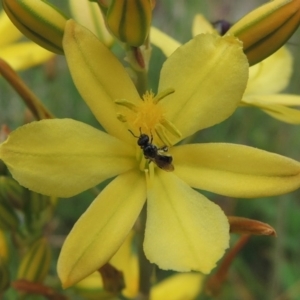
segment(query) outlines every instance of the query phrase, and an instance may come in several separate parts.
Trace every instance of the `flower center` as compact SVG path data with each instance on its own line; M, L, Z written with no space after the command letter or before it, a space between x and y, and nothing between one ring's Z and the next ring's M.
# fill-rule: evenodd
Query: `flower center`
M135 136L139 136L141 134L145 134L152 138L153 138L153 143L159 147L166 146L173 146L181 136L180 132L177 129L171 122L167 120L165 112L161 105L158 103L165 97L174 92L174 89L169 89L155 96L151 91L147 91L143 96L139 104L135 104L125 99L116 100L115 103L121 108L117 116L120 121L127 123L128 128Z

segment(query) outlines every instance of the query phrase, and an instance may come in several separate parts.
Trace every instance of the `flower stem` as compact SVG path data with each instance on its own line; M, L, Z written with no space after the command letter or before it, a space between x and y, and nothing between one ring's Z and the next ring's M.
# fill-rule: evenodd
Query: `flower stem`
M0 73L21 97L25 104L35 117L37 120L48 119L55 118L51 113L43 104L32 92L25 84L21 78L18 75L5 61L1 59L0 62Z

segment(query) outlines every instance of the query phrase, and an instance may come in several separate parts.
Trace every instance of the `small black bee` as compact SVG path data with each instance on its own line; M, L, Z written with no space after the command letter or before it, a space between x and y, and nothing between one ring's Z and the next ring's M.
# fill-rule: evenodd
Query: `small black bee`
M166 171L172 171L174 170L174 166L172 164L172 160L173 160L172 156L166 155L161 154L161 152L166 152L168 151L168 147L166 146L159 148L153 144L152 145L153 137L151 134L151 140L147 134L143 134L140 128L140 136L136 136L131 130L129 130L132 135L138 139L137 143L143 151L144 157L155 163L158 167Z

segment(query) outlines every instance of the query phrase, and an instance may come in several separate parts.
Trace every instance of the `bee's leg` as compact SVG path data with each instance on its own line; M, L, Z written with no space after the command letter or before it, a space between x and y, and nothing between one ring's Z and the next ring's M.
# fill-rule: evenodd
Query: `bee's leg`
M167 152L168 151L168 147L167 146L163 146L163 147L157 149L160 151Z

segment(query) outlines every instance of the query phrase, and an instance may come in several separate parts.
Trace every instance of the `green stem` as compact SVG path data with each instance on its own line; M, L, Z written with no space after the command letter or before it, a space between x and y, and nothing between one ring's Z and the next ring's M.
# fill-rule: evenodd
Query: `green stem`
M5 79L21 97L28 109L30 110L37 120L48 119L55 118L52 114L44 105L26 85L20 77L4 60L0 59L0 73Z
M140 47L135 47L127 46L126 48L126 52L127 60L136 76L135 79L135 85L137 89L140 96L142 97L148 89L148 67L147 69L148 62L147 62L144 54Z

